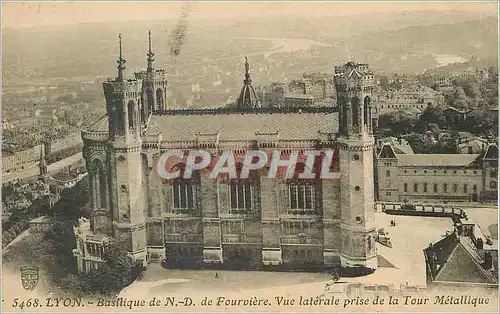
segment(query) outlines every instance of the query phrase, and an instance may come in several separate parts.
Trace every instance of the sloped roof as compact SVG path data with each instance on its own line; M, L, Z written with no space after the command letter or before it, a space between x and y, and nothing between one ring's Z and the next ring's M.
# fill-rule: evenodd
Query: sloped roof
M428 265L435 263L437 267L430 267L432 279L436 281L451 282L495 283L499 282L493 273L483 268L482 264L484 261L480 255L469 237L459 237L454 233L446 237L424 250L426 257L426 261Z
M482 157L486 159L498 159L498 148L496 144L489 144L483 156Z
M103 132L108 132L108 128L109 126L108 121L108 117L106 113L104 116L103 116L97 121L85 128L86 131Z
M487 140L481 138L476 137L472 138L468 138L461 142L457 144L457 149L458 147L459 152L466 154L469 152L469 146L472 150L472 153L481 153L484 147L484 146L487 142Z
M223 114L197 114L175 115L154 115L151 117L150 128L147 134L158 133L162 133L165 141L185 141L197 139L197 133L206 134L214 134L220 132L219 140L246 140L255 139L258 131L261 135L265 133L274 134L282 140L310 140L318 138L318 131L325 133L335 133L338 129L338 115L336 112L322 113L239 113L238 112Z
M476 160L480 154L398 154L397 157L399 161L399 166L467 166L473 164Z
M385 144L390 144L396 154L414 154L413 150L411 146L406 139L399 139L395 137L387 137L382 139L379 141Z
M379 154L379 158L397 158L397 156L392 145L385 143L382 148Z
M259 98L256 93L252 85L246 84L244 84L241 91L237 101L236 106L238 108L260 108L261 106Z

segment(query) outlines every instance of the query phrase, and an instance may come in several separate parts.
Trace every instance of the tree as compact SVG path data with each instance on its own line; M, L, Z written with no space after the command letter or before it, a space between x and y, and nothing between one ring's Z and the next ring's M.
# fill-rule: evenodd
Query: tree
M402 134L408 133L415 125L416 121L411 114L405 111L397 111L381 115L379 118L379 126L382 128L390 128L393 132L396 137Z
M80 276L80 285L76 290L85 291L87 294L92 293L96 293L109 296L115 295L136 278L141 268L133 262L132 258L128 255L125 249L113 243L105 248L103 259L105 262L99 266L98 270L93 270ZM76 278L69 278L64 281L70 287L75 286L74 279Z
M498 116L494 113L490 113L485 110L474 110L468 114L465 123L465 130L475 134L482 135L498 135Z
M435 132L443 123L443 112L441 108L435 107L427 107L421 115L415 126L416 132L422 133L427 131L431 131Z
M447 101L450 106L453 106L460 109L464 109L468 107L469 100L464 90L461 86L455 86L452 92L448 97L448 101Z
M480 88L478 82L474 81L468 81L464 83L463 88L464 91L466 95L469 99L470 101L470 105L474 106L478 106L477 105L481 99L481 93Z

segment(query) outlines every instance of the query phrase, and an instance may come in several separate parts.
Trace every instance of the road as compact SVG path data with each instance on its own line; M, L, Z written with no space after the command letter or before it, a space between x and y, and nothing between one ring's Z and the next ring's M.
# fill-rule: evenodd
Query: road
M38 165L30 168L15 172L6 174L2 174L2 182L8 182L12 181L16 179L24 179L37 176L39 172ZM77 153L52 164L48 165L48 169L49 174L56 172L64 168L76 163L82 159L82 153Z

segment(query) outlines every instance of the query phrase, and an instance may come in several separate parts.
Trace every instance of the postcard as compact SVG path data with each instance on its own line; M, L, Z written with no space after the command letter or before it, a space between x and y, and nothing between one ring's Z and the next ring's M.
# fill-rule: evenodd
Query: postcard
M143 2L2 2L2 312L417 312L498 312L498 3L491 1L475 2L202 2L188 1Z

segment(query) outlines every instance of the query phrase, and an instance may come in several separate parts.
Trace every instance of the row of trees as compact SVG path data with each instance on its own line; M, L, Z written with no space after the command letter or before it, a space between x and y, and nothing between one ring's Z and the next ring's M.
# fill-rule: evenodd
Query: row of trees
M473 80L463 80L457 79L453 81L453 90L444 93L445 98L447 105L462 109L475 108L491 109L496 107L498 103L498 80L497 75L494 74L485 81Z
M399 137L404 136L409 142L416 153L456 153L456 144L457 136L445 141L434 141L441 130L469 132L478 136L494 137L498 137L498 117L495 112L491 112L486 110L475 110L467 114L466 119L458 123L453 122L446 118L442 108L428 107L417 120L411 113L404 111L398 111L384 114L379 117L379 127L390 131L387 135Z
M412 132L423 133L428 131L435 132L441 129L469 132L479 136L490 136L498 134L498 117L496 112L485 110L477 110L471 111L466 114L466 119L458 123L447 118L443 109L438 107L429 107L417 118L409 112L405 111L397 111L384 114L379 117L379 127L392 129L393 135L397 136Z

